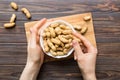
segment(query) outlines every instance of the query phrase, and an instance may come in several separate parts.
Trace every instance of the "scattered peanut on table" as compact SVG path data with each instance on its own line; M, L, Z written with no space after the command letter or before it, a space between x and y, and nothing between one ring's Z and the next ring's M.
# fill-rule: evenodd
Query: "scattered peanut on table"
M3 25L5 29L6 28L13 28L15 26L15 22L16 16L15 14L12 14L10 21L10 23L6 23Z
M88 23L91 19L91 16L84 16L83 19L84 20L79 23L81 24L74 24L73 27L76 31L83 35L87 32L88 28L88 24L87 21Z
M5 29L6 28L10 28L14 27L16 23L15 22L17 16L14 14L13 13L10 19L10 23L6 23L3 25ZM31 15L29 11L27 10L29 9L23 8L20 10L25 14L28 19L32 18L31 17ZM13 2L11 2L10 5L14 10L18 10L18 6L17 3Z
M15 23L5 23L4 26L6 28L11 28L15 26Z
M81 31L80 30L83 28L81 26L76 24L76 25L73 26L75 30Z
M83 18L85 21L88 21L92 18L90 16L86 16Z
M88 29L87 25L85 26L84 26L80 32L81 34L85 34Z
M10 5L14 10L18 10L18 6L15 2L11 2Z
M25 14L28 19L32 18L31 17L31 15L28 9L26 8L22 8L21 11Z
M10 23L11 23L15 22L16 16L15 14L12 14L10 21Z

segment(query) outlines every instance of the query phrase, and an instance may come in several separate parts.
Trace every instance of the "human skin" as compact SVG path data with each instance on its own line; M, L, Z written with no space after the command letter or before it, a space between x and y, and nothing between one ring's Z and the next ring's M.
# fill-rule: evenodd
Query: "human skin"
M40 43L39 40L39 34L38 33L40 28L46 23L46 19L44 18L41 20L30 29L30 36L31 34L30 39L28 43L28 45L27 52L28 50L27 59L26 65L21 75L20 80L36 80L38 74L41 67L43 63L44 57L44 53L43 53L39 43Z
M86 52L83 52L80 45L79 44L76 40L73 40L72 44L73 42L73 48L75 49L74 56L74 60L76 60L80 69L84 80L96 80L95 67L96 64L97 50L85 37L80 34L75 32L74 34L73 32L73 35L79 38L82 42L86 48Z

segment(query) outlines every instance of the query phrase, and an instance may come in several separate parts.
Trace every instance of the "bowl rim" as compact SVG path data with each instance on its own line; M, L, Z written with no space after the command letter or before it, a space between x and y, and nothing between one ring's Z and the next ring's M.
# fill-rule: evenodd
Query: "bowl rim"
M74 48L71 48L66 55L60 56L54 56L49 52L46 53L44 49L44 47L43 43L44 45L43 38L44 37L40 36L40 45L43 50L44 53L49 56L55 58L59 58L57 59L61 58L65 58L71 55L74 50ZM74 33L75 31L72 25L69 23L63 20L56 20L51 22L50 22L47 24L43 25L41 29L40 30L40 35L42 35L42 33L43 33L45 28L49 27L50 24L58 22L58 23L62 23L66 25L71 28Z

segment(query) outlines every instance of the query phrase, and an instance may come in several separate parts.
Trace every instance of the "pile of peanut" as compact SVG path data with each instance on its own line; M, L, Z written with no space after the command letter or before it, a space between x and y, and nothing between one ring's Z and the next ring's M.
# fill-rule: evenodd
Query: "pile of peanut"
M80 43L80 40L74 36L72 34L72 29L66 25L67 24L61 23L56 22L51 24L46 28L45 27L43 34L42 35L43 39L44 43L43 41L44 46L44 50L45 52L49 52L54 56L60 56L67 55L68 51L72 48L72 44L71 43L73 39L75 39L79 41Z

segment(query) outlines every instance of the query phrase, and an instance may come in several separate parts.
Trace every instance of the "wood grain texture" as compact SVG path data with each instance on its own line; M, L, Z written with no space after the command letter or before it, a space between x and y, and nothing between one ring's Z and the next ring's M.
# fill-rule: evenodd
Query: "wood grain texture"
M26 61L27 53L27 43L25 34L24 23L31 21L34 21L42 19L43 17L50 18L58 17L76 14L84 13L88 12L92 12L93 16L93 22L94 26L97 45L99 54L98 53L97 61L97 65L96 71L98 80L120 80L120 16L120 0L67 0L69 1L62 0L0 0L0 80L18 80L21 73L24 67ZM76 62L72 59L71 59L69 60L54 62L45 63L42 68L38 77L38 80L83 80ZM20 9L19 10L15 12L14 10L10 8L9 4L11 1L15 1L19 6L19 8L26 7L27 8L29 9L32 15L32 19L31 20L27 20L23 14L21 13ZM17 15L16 27L12 29L4 29L3 26L4 23L8 22L13 12ZM64 64L64 69L63 67Z

